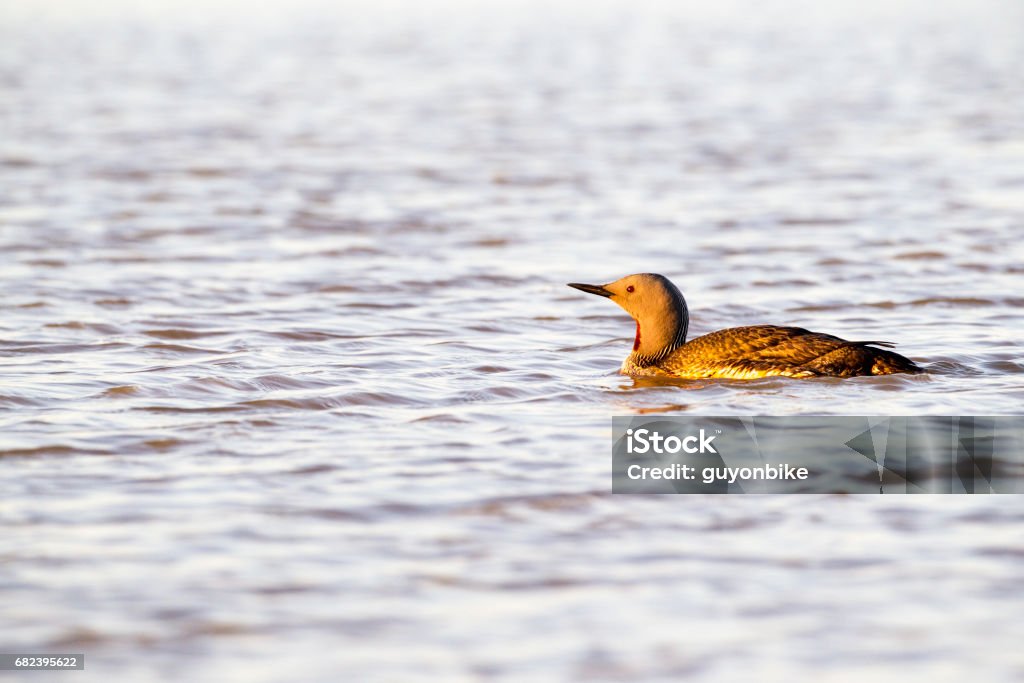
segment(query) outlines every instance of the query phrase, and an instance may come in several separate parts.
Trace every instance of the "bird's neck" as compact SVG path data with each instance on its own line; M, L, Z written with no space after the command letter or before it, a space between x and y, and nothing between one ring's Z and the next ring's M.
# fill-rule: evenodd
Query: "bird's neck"
M642 319L637 319L636 335L633 347L633 356L636 362L641 365L650 365L658 362L685 343L688 324L688 315L685 309L679 310L669 310L657 316L646 316Z

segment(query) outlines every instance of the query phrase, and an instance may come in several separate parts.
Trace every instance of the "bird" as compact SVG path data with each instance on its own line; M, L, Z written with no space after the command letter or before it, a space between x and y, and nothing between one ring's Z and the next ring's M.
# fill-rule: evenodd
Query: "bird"
M636 321L636 333L632 351L622 364L620 374L635 376L664 376L687 379L725 378L732 379L751 379L776 376L796 378L829 377L847 377L904 373L915 374L925 371L911 360L890 350L895 345L884 341L848 341L832 335L791 326L757 325L723 329L686 341L690 314L685 300L679 289L665 276L653 273L631 274L606 285L567 283L570 288L608 298L623 308Z

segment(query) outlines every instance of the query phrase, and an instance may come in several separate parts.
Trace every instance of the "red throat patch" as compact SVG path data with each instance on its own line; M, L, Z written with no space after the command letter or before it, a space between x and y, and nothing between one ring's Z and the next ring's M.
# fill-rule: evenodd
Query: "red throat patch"
M640 328L639 321L636 321L636 334L633 347L633 350L636 351L640 348L641 339Z

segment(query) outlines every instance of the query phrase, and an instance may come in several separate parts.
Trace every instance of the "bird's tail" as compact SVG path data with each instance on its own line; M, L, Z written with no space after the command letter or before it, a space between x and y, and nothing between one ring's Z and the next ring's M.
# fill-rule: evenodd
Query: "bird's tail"
M899 373L904 373L914 374L926 372L922 368L909 359L901 355L894 352L880 349L875 349L873 355L873 361L871 369L871 374L876 375L885 375Z
M848 342L852 345L863 346L875 346L889 348L893 348L897 345L892 342L874 340L876 341L856 341Z

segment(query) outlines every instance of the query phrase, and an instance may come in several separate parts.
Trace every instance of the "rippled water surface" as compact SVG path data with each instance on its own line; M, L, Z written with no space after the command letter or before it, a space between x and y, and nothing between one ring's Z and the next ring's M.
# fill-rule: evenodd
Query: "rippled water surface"
M59 680L679 680L780 679L1018 680L1023 676L1024 516L1016 497L612 497L609 492L611 416L644 413L764 414L1017 414L1024 399L1024 33L1024 14L1012 3L770 3L760 8L682 3L294 3L266 9L223 0L210 4L61 3L55 0L0 8L0 651L85 651L88 670ZM794 324L851 338L892 340L930 374L845 380L635 381L615 374L632 341L632 321L611 303L564 287L566 281L605 282L634 271L664 272L691 303L691 335L753 323Z

